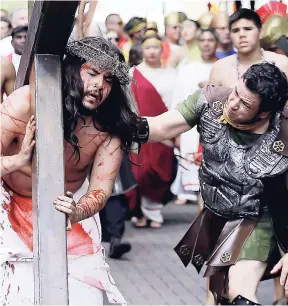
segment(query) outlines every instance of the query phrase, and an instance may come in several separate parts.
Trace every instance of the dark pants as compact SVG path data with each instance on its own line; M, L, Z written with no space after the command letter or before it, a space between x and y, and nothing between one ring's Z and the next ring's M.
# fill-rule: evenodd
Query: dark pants
M125 223L127 212L128 203L127 205L127 199L125 195L118 195L116 196L111 196L107 202L104 208L99 212L101 222L102 230L102 236L104 242L110 242L110 239L113 237L121 239L123 237L125 229Z

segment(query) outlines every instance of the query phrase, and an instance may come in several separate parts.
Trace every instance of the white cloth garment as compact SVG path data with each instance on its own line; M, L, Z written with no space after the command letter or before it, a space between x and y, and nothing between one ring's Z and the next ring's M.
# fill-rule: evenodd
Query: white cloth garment
M161 97L166 106L168 110L171 109L173 98L174 89L176 77L176 69L172 68L151 68L143 62L141 64L137 66L137 68L141 73L155 88Z
M199 150L199 135L195 126L192 129L182 134L181 133L180 150L181 151L175 150L176 156L179 155L183 158L178 158L179 164L176 177L171 187L171 192L179 197L179 199L196 200L195 192L198 192L200 187L199 183L198 174L199 167L191 161L193 161L193 155L190 153L197 153ZM187 64L178 68L172 107L174 108L181 102L185 100L197 90L199 89L199 82L208 81L210 73L213 63L209 63L194 61L192 61Z
M149 198L141 196L141 209L144 215L147 219L155 222L162 223L164 222L163 216L162 214L163 204L159 203L156 203L150 200Z
M103 305L103 292L105 292L110 303L117 304L126 305L127 302L119 291L112 276L109 271L109 265L106 263L104 249L101 243L101 227L98 213L93 217L79 222L80 225L89 236L91 238L93 247L95 253L91 255L68 255L68 274L69 296L69 305ZM23 242L12 228L8 217L7 208L10 204L10 199L13 195L13 192L7 193L1 184L1 196L0 233L0 275L1 279L0 288L0 305L34 305L33 254ZM83 185L78 192L73 195L76 203L87 190L89 181L85 181Z

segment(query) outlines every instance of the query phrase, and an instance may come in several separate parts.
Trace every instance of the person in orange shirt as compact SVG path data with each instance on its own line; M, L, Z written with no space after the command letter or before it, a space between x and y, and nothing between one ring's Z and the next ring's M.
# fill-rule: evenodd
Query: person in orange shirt
M165 67L169 57L169 56L180 48L181 30L181 24L182 20L180 14L176 12L171 13L165 17L165 38L162 43L162 54L161 61L163 65Z

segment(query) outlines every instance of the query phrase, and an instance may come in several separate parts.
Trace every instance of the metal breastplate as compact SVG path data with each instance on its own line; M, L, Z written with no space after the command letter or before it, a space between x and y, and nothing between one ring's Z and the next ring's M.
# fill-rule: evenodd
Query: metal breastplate
M260 202L264 187L262 182L262 178L276 176L288 170L288 158L277 153L271 150L272 146L275 146L275 142L280 126L280 115L276 114L274 121L270 124L270 129L251 145L247 145L243 146L236 143L231 136L231 127L220 124L219 118L223 112L219 109L220 105L217 101L209 105L205 101L204 96L200 96L198 105L197 106L200 117L198 128L200 135L200 139L203 150L203 162L199 173L201 185L201 193L206 207L215 213L227 218L244 217L256 218L259 214L260 210Z

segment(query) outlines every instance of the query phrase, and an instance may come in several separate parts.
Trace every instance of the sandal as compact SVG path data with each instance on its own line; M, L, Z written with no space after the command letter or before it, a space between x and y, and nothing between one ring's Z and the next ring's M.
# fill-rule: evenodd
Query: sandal
M149 222L148 221L144 216L143 218L139 219L134 223L133 224L134 227L137 228L146 228L150 226Z
M183 199L184 200L178 199L174 201L174 204L177 205L183 205L187 204L188 201Z
M162 227L162 223L156 222L155 221L151 221L150 224L150 228L157 229L161 228Z

